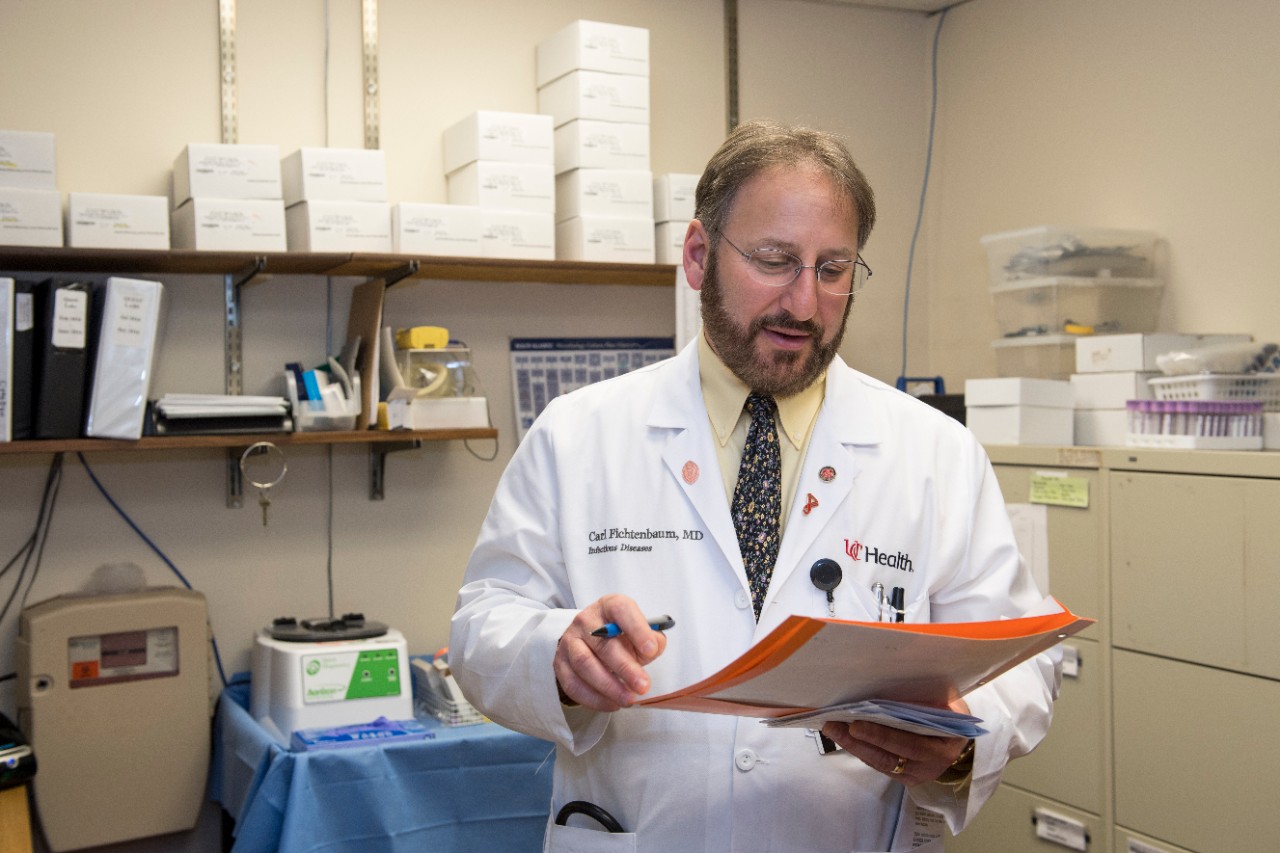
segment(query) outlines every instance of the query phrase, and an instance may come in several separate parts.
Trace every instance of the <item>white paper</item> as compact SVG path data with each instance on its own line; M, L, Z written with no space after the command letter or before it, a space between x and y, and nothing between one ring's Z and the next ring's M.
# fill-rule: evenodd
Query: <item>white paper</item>
M1050 589L1050 577L1048 535L1048 507L1042 504L1010 503L1007 508L1017 545L1041 593L1047 594Z

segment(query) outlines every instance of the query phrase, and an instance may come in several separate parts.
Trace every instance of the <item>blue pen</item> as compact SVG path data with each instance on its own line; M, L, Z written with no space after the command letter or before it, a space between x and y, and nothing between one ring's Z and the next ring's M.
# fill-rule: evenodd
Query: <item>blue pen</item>
M676 622L668 615L653 617L647 617L647 621L651 629L657 631L664 631L673 627ZM617 637L623 633L617 624L610 622L593 631L591 636L606 638Z

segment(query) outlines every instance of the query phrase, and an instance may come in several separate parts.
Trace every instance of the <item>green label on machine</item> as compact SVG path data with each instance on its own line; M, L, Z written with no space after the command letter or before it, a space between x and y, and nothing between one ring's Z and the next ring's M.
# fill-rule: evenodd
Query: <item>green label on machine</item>
M352 699L377 698L399 696L402 692L402 669L397 648L390 647L355 651L333 652L302 657L304 698L306 704L342 701Z

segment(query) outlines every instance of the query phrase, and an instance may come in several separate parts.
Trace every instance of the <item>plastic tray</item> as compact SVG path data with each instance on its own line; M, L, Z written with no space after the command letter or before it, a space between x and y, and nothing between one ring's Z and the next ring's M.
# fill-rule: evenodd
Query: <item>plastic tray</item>
M1264 411L1280 412L1280 374L1196 374L1181 376L1162 376L1149 378L1148 383L1156 400L1262 400Z

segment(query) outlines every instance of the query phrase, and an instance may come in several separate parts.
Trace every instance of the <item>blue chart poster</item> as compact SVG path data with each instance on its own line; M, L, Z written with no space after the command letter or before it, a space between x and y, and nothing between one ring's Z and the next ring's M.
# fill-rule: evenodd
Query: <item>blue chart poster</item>
M512 339L510 347L514 399L518 436L521 441L537 416L552 398L586 385L623 374L674 355L674 338L528 338Z

